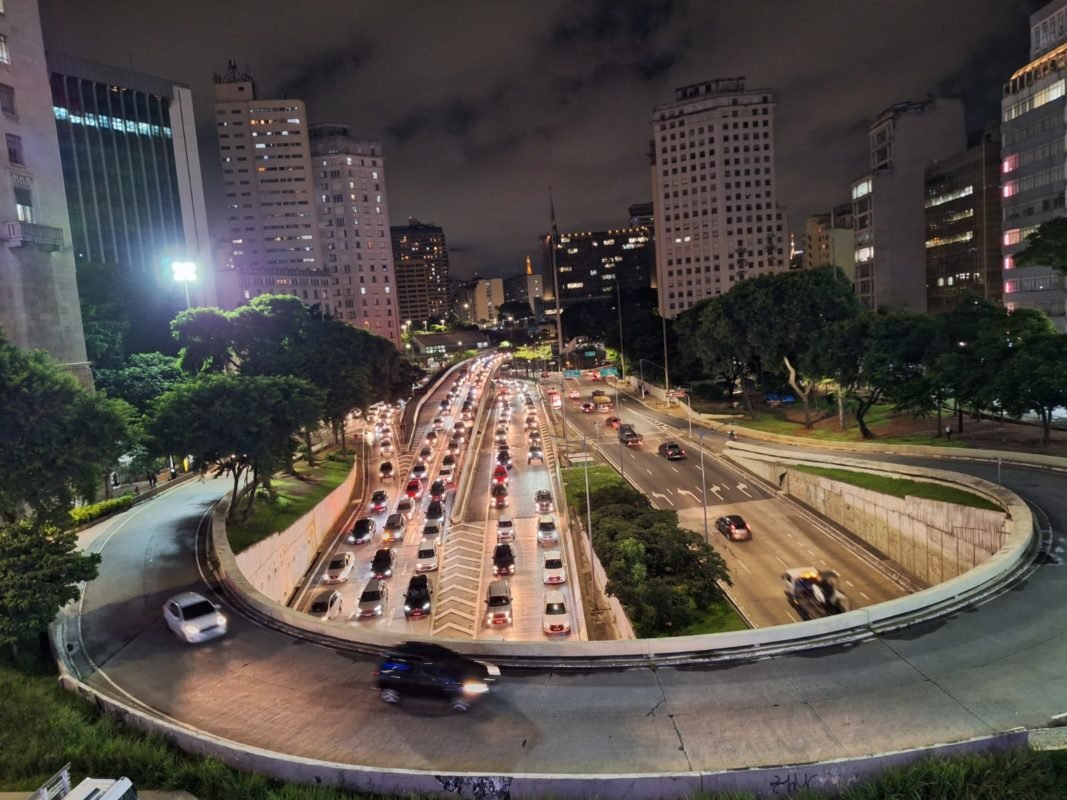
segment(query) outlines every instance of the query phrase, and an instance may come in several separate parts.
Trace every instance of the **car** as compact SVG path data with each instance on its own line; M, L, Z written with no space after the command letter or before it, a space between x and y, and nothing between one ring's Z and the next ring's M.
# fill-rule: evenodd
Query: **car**
M328 563L322 582L329 584L347 582L354 566L355 560L354 554L348 551L335 553Z
M420 462L425 462L432 458L433 454L433 450L429 447L423 447L418 454L418 458Z
M447 491L447 486L445 482L439 479L431 483L430 492L431 500L435 500L444 501Z
M366 618L382 615L388 596L388 590L385 580L373 577L365 586L360 596L357 605L359 618Z
M396 508L396 512L404 515L407 519L411 519L415 512L417 504L412 498L405 496L398 501Z
M403 542L405 535L407 522L407 518L401 513L393 513L387 517L383 530L382 539L383 544L395 542Z
M439 520L427 520L424 525L422 533L423 537L430 536L440 536L444 530L444 519Z
M426 575L413 575L409 581L408 587L404 597L404 612L406 618L428 616L431 612L432 605L433 587Z
M325 621L341 616L343 601L341 593L336 590L323 590L313 596L308 607L308 613L312 616Z
M549 550L544 552L543 557L542 571L543 583L547 585L563 584L566 580L566 571L561 551L557 550Z
M593 403L589 402L583 402L580 406L580 411L583 413L593 413L596 411L596 407Z
M545 489L540 489L535 492L534 501L538 513L547 513L554 510L554 504L552 495L550 491Z
M426 435L425 440L428 445L435 445L438 439L438 434L435 430L431 429Z
M508 435L505 433L499 433L494 436L494 443L499 446L500 445L508 445Z
M384 439L383 440L380 445L380 454L383 456L393 456L393 449L391 441L392 440Z
M442 430L444 426L444 420L440 417L435 417L432 422L432 428L434 431L438 431Z
M376 551L372 559L370 568L373 577L382 579L387 578L392 576L396 560L395 552L390 548L382 548Z
M631 425L624 425L619 427L618 440L628 447L640 446L644 438L635 431Z
M446 466L451 467L456 465L457 461L455 455L450 453L445 455L442 460L442 466Z
M539 445L531 445L531 446L528 452L527 461L528 465L536 461L544 464L544 454Z
M347 544L365 544L370 542L375 534L377 529L377 524L374 519L366 516L355 521L351 528L345 534L344 539Z
M511 575L515 574L516 568L516 563L515 552L511 545L507 543L498 543L494 549L492 563L493 576L507 575Z
M565 598L562 592L558 590L552 590L545 593L542 619L544 633L551 635L564 635L571 632L571 616L567 608Z
M734 514L721 516L715 520L715 528L728 539L735 541L747 540L751 540L752 536L751 528L742 516Z
M424 537L419 543L416 555L415 572L418 573L438 570L439 565L438 552L438 537Z
M461 420L455 423L453 427L453 436L465 438L467 425Z
M447 488L454 488L455 474L455 467L452 465L442 465L439 470L438 475L438 479L443 482Z
M617 430L622 423L620 418L616 416L609 416L605 422L605 426L607 426Z
M567 395L569 400L579 400L581 396L580 391L576 390L570 390Z
M423 491L422 482L417 478L413 477L407 484L405 491L408 497L412 499L417 500L421 498Z
M538 424L536 417L532 415L530 415L525 418L524 424L525 428L529 430L537 428Z
M497 425L495 432L496 435L502 435L506 436L508 432L508 426L502 423Z
M513 598L509 583L504 579L498 579L490 582L487 590L485 603L487 607L486 618L486 623L492 626L512 623Z
M453 457L458 454L462 446L462 442L454 437L448 444L447 449L447 453Z
M441 400L439 404L439 409L442 411L446 411L450 408L451 402L448 398Z
M497 521L496 534L498 542L514 540L516 528L512 517L505 515L501 515Z
M679 443L671 441L663 443L659 445L658 450L659 455L669 460L678 460L686 458L686 451Z
M510 452L507 448L502 448L497 452L496 461L499 464L510 468L512 465L512 460Z
M538 517L537 530L537 539L540 544L556 544L559 540L559 536L558 531L554 517L549 514L542 514Z
M463 656L440 645L422 642L401 644L386 654L374 672L381 699L386 703L397 704L406 696L442 697L458 712L467 712L479 696L488 692L490 683L500 676L500 670L494 665Z
M379 470L381 479L388 479L394 477L394 467L392 462L386 461L380 464Z
M421 462L415 464L412 468L411 473L411 477L425 482L428 478L428 468L426 464Z
M433 499L429 504L426 512L425 519L428 521L436 521L444 518L444 505L443 500L437 499Z
M508 506L510 501L507 485L498 483L492 486L490 493L491 503L492 507L500 509Z
M540 446L542 439L540 432L536 430L528 432L528 441L530 446Z
M174 634L188 643L197 643L209 640L226 634L228 622L226 616L221 613L221 606L210 601L201 594L194 592L184 592L169 599L163 606L164 621Z
M492 475L492 479L494 483L507 483L509 480L509 472L507 468L504 464L497 464L494 468Z
M388 495L386 491L382 490L377 490L371 494L371 507L373 512L380 513L386 509L388 502Z

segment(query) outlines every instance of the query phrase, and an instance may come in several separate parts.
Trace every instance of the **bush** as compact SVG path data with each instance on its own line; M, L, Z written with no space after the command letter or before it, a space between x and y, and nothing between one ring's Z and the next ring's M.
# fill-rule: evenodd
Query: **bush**
M92 504L74 508L70 512L70 516L74 525L78 526L95 520L113 513L126 510L132 506L134 496L131 492L118 497Z

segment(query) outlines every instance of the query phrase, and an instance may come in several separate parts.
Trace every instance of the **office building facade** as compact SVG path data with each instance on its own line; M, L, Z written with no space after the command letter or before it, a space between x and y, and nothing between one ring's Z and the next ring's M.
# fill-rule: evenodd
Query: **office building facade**
M525 270L523 274L504 279L503 284L505 302L523 302L529 305L534 316L540 317L543 313L543 297L544 293L543 276L533 271L531 258L527 255L525 263Z
M188 286L195 305L214 305L213 255L204 197L191 92L187 87L165 79L51 53L47 54L53 111L60 149L75 262L115 265L120 274L156 296L144 298L150 303L168 298L184 308L183 292L175 282L169 266L172 261L192 261L198 265L197 280Z
M251 74L239 71L232 61L225 74L215 76L215 111L233 267L236 274L237 297L220 298L226 306L235 306L263 293L293 294L311 305L326 305L329 285L320 255L316 209L316 180L312 165L305 103L296 99L266 99L258 96Z
M866 309L908 310L923 313L926 309L926 264L924 196L925 167L931 161L948 157L964 150L966 143L963 102L956 98L930 98L924 101L899 103L883 111L869 127L868 136L871 171L851 184L853 216L855 272L854 285L857 296Z
M625 293L651 287L654 255L650 229L643 227L593 232L572 232L560 233L555 256L561 307L580 302L604 300L614 302L617 292ZM541 237L543 296L549 305L555 305L555 283L553 273L551 235Z
M980 143L959 154L929 164L925 171L926 281L927 309L931 314L952 311L966 294L974 294L996 302L1002 299L1000 169L1000 147L999 130L994 129L984 134Z
M311 150L317 175L317 208L321 254L331 284L324 308L333 316L359 328L390 339L397 347L401 347L400 330L385 178L385 166L380 142L353 139L348 125L318 124L310 127Z
M1003 87L1001 126L1001 170L1003 303L1008 309L1027 308L1045 311L1060 331L1067 331L1067 276L1047 266L1015 266L1015 255L1025 247L1026 237L1045 222L1065 215L1065 192L1067 188L1064 147L1067 127L1067 0L1058 0L1047 5L1031 16L1031 60L1013 74Z
M777 202L774 157L774 95L770 90L746 90L744 78L714 80L678 88L673 102L657 107L652 114L653 138L650 154L656 238L655 259L660 314L671 317L704 299L726 292L737 282L753 276L781 271L787 268L786 219Z
M397 306L401 324L409 320L415 324L439 321L446 318L451 309L448 249L443 229L439 226L423 223L412 217L407 226L393 226L391 232L395 273Z
M20 348L45 350L87 386L93 382L87 360L78 293L74 252L70 245L70 227L55 119L53 111L37 1L7 2L0 17L0 103L6 146L7 169L0 172L0 326L7 341Z
M802 245L803 253L803 267L807 269L825 266L838 266L852 281L854 277L854 238L851 202L835 206L828 212L810 216L805 221L805 232Z

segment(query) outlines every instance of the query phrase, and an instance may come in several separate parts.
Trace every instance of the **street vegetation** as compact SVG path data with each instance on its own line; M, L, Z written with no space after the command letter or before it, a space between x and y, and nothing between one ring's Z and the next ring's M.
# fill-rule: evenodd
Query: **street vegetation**
M1003 510L1001 506L985 498L955 487L915 480L894 478L886 476L835 468L827 468L804 465L792 465L791 469L824 477L859 487L901 498L913 497L996 511Z

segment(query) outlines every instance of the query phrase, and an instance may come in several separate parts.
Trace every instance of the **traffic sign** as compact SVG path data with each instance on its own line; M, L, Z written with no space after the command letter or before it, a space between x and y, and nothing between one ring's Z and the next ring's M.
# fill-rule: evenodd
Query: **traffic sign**
M588 350L583 352L586 357L593 358L597 356L597 351L595 350Z
M564 378L574 379L579 378L581 374L580 370L573 369L569 369L564 371Z
M603 367L605 368L600 368L599 373L601 377L617 377L618 373L616 368L612 367Z

